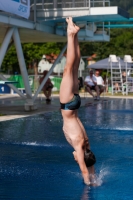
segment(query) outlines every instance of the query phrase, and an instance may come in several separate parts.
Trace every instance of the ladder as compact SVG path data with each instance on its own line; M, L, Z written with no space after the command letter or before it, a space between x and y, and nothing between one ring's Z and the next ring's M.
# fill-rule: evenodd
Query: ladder
M133 92L133 61L131 55L125 55L124 58L125 68L126 78L126 82L123 83L123 95L126 94L127 96L129 92Z
M109 58L109 65L107 74L110 72L111 77L110 78L111 84L110 82L111 88L111 92L113 96L114 92L117 92L115 89L116 89L116 85L117 83L119 87L119 91L118 92L122 92L123 85L121 84L123 83L122 76L121 66L120 59L119 57L116 57L116 55L110 55Z

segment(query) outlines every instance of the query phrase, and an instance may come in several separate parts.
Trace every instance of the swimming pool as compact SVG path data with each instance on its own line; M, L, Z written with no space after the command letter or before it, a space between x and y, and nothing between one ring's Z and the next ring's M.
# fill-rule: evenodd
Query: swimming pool
M46 200L114 200L133 200L133 182L132 178L133 170L133 99L114 99L114 100L102 101L80 108L79 113L80 118L86 129L90 139L91 147L96 156L97 161L95 166L99 187L89 187L84 185L82 179L78 166L74 160L72 154L72 149L65 139L62 130L62 118L60 112L54 112L8 121L0 123L0 200L7 199L16 200L20 199L33 200L37 200L41 199Z

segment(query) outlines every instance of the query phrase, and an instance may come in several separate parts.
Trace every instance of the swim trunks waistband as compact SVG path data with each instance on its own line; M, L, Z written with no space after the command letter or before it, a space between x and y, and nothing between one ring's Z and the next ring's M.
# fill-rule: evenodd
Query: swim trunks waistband
M65 103L60 103L61 107L61 109L66 110L75 110L79 108L81 104L81 99L79 95L78 94L74 94L74 96L70 102L63 104Z

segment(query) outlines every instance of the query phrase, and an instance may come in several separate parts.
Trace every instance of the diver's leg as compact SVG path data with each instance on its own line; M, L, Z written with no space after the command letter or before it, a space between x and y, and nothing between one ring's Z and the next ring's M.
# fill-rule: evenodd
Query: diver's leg
M63 76L60 88L60 102L62 103L66 103L72 99L74 94L73 91L74 80L73 77L73 69L74 67L77 54L77 50L75 48L78 46L75 46L75 39L77 36L78 30L79 32L79 27L74 24L71 17L70 17L66 19L66 20L68 24L67 31L67 38L68 42L67 47L67 53L66 64L64 70Z
M84 149L83 151L84 139L83 134L78 122L75 116L75 111L70 110L66 111L67 110L62 110L62 113L64 121L64 125L63 127L64 133L68 142L72 145L75 150L77 154L77 158L79 166L81 170L84 181L86 184L90 184L89 173L84 161ZM73 18L70 18L66 20L68 24L67 35L68 39L67 54L67 59L65 68L61 85L60 90L60 101L63 103L65 103L71 100L73 96L73 87L74 83L73 76L73 70L75 58L75 33L76 35L80 28L73 24L72 19ZM75 128L76 126L76 130Z
M76 56L73 69L73 77L74 83L73 90L74 94L78 94L79 92L78 76L78 70L80 62L80 55L81 57L80 53L80 49L78 40L78 36L76 33L74 42L75 48L75 58Z
M73 77L73 67L75 59L75 47L74 43L75 39L75 33L76 35L80 28L73 24L72 19L70 16L67 20L66 18L67 24L68 22L67 33L67 38L68 42L67 47L67 54L66 63L63 75L63 77L60 88L60 102L65 103L69 101L73 98L73 86L74 82ZM65 93L64 91L65 89Z

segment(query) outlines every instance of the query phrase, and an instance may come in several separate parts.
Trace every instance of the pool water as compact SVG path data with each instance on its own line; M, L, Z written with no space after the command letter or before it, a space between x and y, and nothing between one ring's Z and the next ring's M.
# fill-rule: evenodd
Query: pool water
M37 200L41 199L46 200L133 200L133 116L133 99L115 99L113 100L103 101L82 107L79 110L79 116L85 127L90 140L92 150L95 154L97 159L95 166L97 177L98 187L90 187L84 185L78 165L74 160L72 154L73 149L66 141L62 131L62 118L60 112L51 112L44 114L8 121L0 123L0 200L6 199L15 200Z

